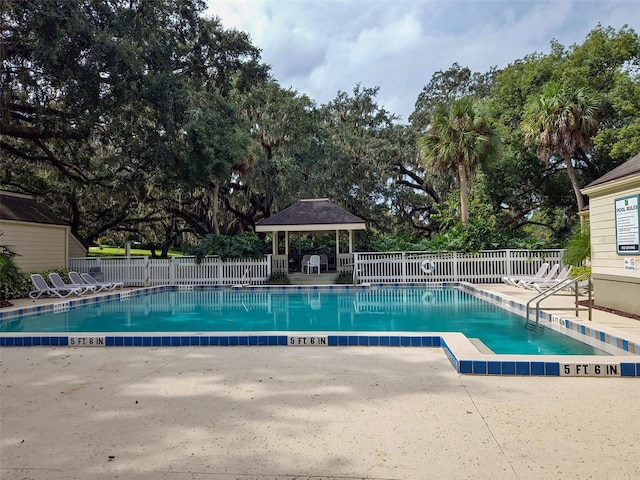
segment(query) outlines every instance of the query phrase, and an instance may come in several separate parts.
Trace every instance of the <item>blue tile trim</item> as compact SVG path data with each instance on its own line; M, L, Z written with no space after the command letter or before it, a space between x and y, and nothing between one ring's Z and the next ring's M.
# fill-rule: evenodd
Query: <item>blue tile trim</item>
M466 360L461 360L459 363L459 367L458 369L459 373L473 373L473 368L472 361Z
M473 361L473 373L476 374L487 374L487 362L485 361Z
M531 375L542 376L546 375L545 374L545 366L544 362L531 362Z
M560 366L558 362L546 362L545 365L545 370L546 376L559 376L560 374Z
M501 375L501 362L497 361L489 361L487 366L487 373L491 375Z
M636 364L634 363L622 363L620 364L621 370L621 376L626 377L635 377L636 375Z
M515 362L508 361L505 361L501 362L502 375L515 375L516 373L516 366Z
M530 363L528 362L516 362L516 374L519 375L526 375L526 376L530 375Z

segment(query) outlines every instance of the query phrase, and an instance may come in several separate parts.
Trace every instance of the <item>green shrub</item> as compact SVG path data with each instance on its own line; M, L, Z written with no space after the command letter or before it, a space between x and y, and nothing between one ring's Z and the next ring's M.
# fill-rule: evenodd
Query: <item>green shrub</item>
M589 266L581 266L579 267L572 267L572 268L570 272L570 277L575 278L580 276L585 275L591 276L591 267Z
M338 273L334 280L335 284L352 284L353 282L353 276L352 272L348 272L344 271Z
M3 306L11 297L9 296L12 290L16 288L20 284L21 276L19 269L16 264L14 259L17 254L7 246L0 246L0 306Z
M41 274L49 284L48 275L51 272L55 272L61 275L65 282L69 282L68 275L69 269L65 268L60 268L44 271L32 271L20 273L19 280L13 285L8 285L4 282L1 288L6 289L7 299L27 298L30 291L31 292L34 288L31 279L31 274Z
M262 259L268 249L265 243L260 240L252 233L244 233L232 236L218 235L208 235L197 245L189 249L189 253L196 256L196 260L200 261L208 255L218 255L222 260L233 259Z
M285 272L273 272L267 279L265 283L271 285L287 285L292 284L288 276Z
M582 231L578 224L573 230L565 247L565 252L564 261L568 264L577 266L590 258L590 250L591 246L590 241L590 230L588 229Z

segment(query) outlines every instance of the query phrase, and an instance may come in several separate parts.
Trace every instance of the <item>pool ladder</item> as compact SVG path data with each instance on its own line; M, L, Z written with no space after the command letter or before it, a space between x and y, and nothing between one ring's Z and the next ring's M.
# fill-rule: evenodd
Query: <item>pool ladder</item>
M233 285L231 288L237 289L246 287L250 285L251 280L249 276L250 270L248 266L244 271L239 284Z
M530 300L528 302L526 306L526 319L525 328L532 330L543 328L539 325L540 311L540 303L544 300L554 295L565 296L571 296L575 298L575 305L572 307L547 307L546 310L575 311L575 316L578 316L578 311L588 311L588 320L592 321L592 284L590 276L585 274L574 278L569 278L546 290ZM588 300L588 307L579 307L579 299L580 283L586 281L586 285ZM561 291L566 289L573 285L573 293L568 294L560 293ZM531 319L531 304L535 301L535 317Z

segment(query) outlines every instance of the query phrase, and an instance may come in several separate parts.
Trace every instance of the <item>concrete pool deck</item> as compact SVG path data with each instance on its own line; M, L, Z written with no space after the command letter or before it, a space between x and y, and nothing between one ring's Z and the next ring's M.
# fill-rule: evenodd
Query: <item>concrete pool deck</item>
M640 384L636 379L465 376L455 373L441 349L404 349L353 347L325 349L276 347L268 348L163 348L83 349L42 347L38 348L8 348L1 350L0 421L0 477L5 480L56 479L261 479L474 479L510 480L571 479L636 479L640 477L640 411L637 406Z
M458 375L441 349L338 347L328 349L275 347L263 348L119 348L13 347L0 349L0 479L218 479L222 480L329 479L478 479L507 480L640 478L640 408L640 381L634 378L504 377ZM637 336L640 328L637 321L594 310L594 320ZM480 286L517 300L524 292L499 285Z

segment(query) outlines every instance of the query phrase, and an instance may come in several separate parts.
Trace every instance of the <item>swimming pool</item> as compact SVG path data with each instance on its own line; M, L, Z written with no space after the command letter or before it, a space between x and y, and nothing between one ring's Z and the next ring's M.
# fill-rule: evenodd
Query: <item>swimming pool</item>
M0 332L105 333L162 332L200 334L209 332L461 332L469 339L479 339L479 344L498 354L555 355L606 355L602 351L545 327L538 330L525 330L523 318L456 288L418 288L272 290L268 289L235 290L217 289L198 289L161 291L66 309L59 306L57 313L47 313L4 320L0 324Z

